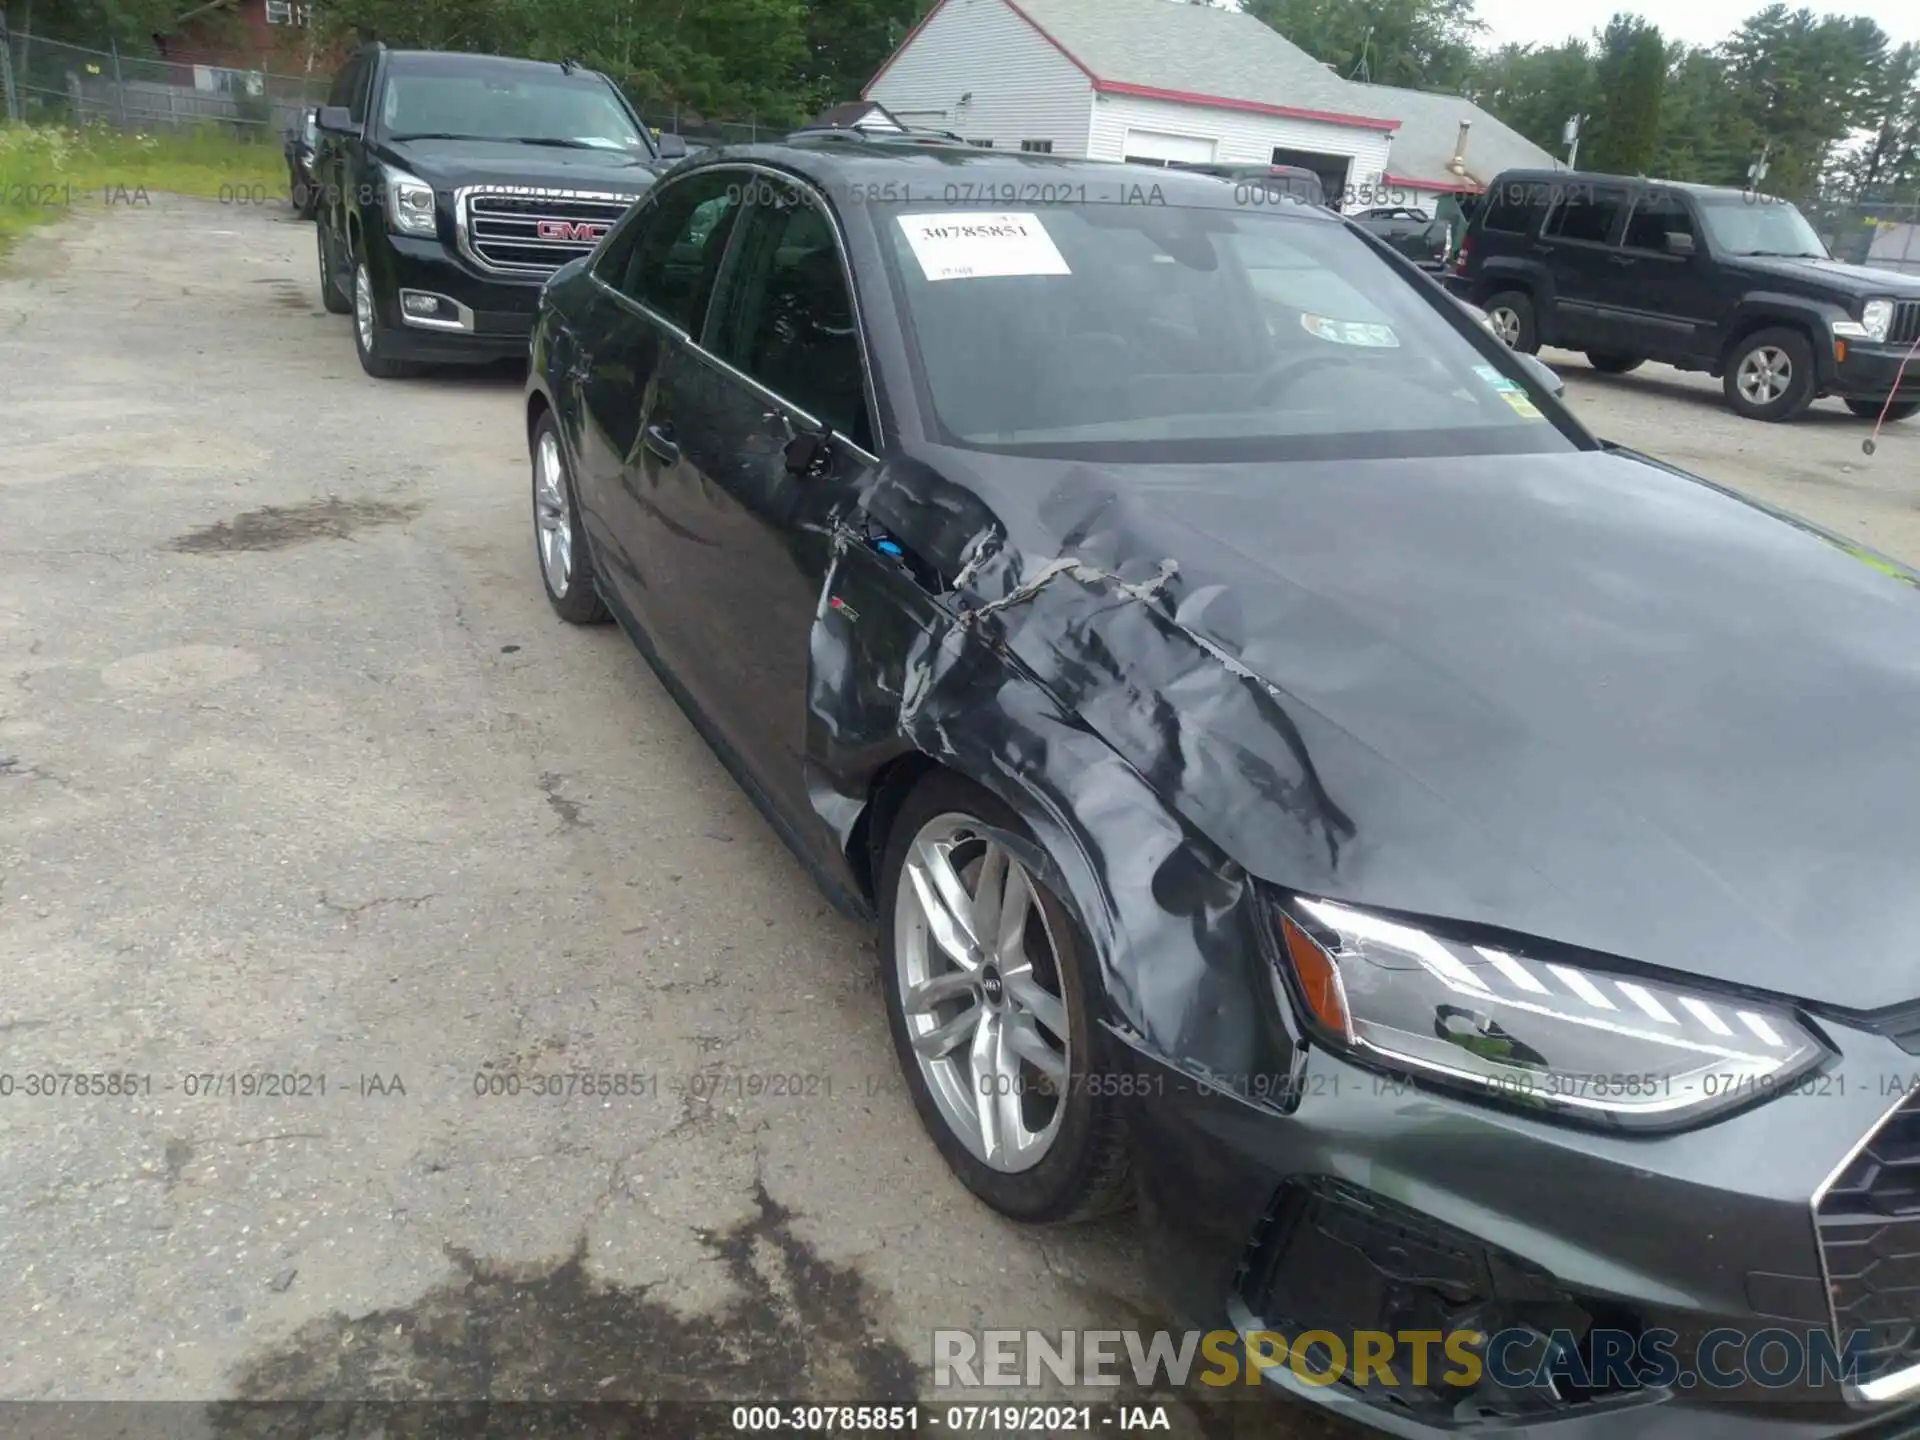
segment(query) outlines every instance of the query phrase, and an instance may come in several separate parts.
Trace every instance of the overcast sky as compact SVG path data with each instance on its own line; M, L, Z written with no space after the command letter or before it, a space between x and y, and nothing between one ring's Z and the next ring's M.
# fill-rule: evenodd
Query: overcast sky
M1492 43L1550 44L1603 27L1616 11L1638 14L1659 25L1667 37L1701 45L1715 43L1730 35L1750 15L1764 7L1764 0L1687 0L1682 4L1648 4L1624 0L1477 0L1477 14L1489 27L1484 39ZM1788 0L1792 9L1804 4L1815 11L1870 16L1896 42L1920 39L1920 5L1914 0L1851 0L1847 3L1820 3L1816 0Z

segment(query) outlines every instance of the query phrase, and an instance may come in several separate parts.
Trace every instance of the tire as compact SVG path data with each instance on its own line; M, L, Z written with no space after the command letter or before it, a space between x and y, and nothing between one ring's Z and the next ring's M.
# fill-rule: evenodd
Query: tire
M983 826L1031 841L1031 833L1009 807L983 789L947 772L935 772L915 787L890 827L880 885L882 987L897 1057L923 1124L949 1166L973 1194L1002 1215L1028 1224L1069 1223L1124 1209L1131 1197L1125 1098L1093 1084L1094 984L1090 947L1060 901L1000 845L981 833ZM955 962L952 949L935 942L926 895L940 895L935 875L971 910L983 875L999 877L987 892L1004 902L1009 885L1029 896L1016 943L976 949L971 971ZM990 1071L985 1107L973 1050L991 1045L1000 1063ZM909 1003L909 988L939 980L954 993L932 1003ZM997 1147L984 1137L983 1110L1003 1139ZM944 1034L950 1049L943 1057L921 1054ZM1037 1048L1047 1057L1052 1077L1027 1057ZM956 911L934 900L933 905L952 927Z
M1903 421L1920 412L1920 401L1897 401L1890 405L1880 400L1864 400L1848 399L1844 403L1853 414L1871 420L1879 420L1884 406L1885 419L1889 422Z
M534 426L529 439L535 547L546 597L557 615L571 625L596 625L611 618L596 588L594 568L579 517L576 493L555 418L547 411ZM558 556L565 554L564 573L556 580Z
M333 257L334 246L329 242L329 228L323 218L316 226L316 237L320 287L323 306L328 313L340 315L351 314L353 301L340 280L337 266Z
M1729 408L1745 418L1776 423L1790 421L1805 411L1815 398L1816 382L1812 346L1802 333L1782 326L1761 330L1740 340L1733 351L1724 372L1723 387Z
M355 260L353 272L354 343L361 368L370 376L377 379L401 378L413 372L413 366L391 356L387 329L380 320L374 288L365 259Z
M1539 342L1536 314L1532 298L1523 291L1510 290L1493 294L1482 306L1493 325L1497 336L1513 350L1527 354L1537 353Z
M318 189L299 175L297 168L290 167L290 200L297 219L304 221L314 220L317 209Z
M1587 355L1590 365L1595 371L1606 374L1626 374L1638 368L1645 363L1644 357L1608 352L1598 352L1588 351Z

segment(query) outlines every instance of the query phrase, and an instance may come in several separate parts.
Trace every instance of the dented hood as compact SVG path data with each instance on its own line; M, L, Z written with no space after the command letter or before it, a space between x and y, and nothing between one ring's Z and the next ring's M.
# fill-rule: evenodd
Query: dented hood
M957 569L975 632L1005 647L1150 781L1174 810L1255 876L1352 903L1493 926L1705 977L1848 1008L1880 1008L1920 996L1920 595L1911 577L1715 488L1629 456L1596 452L1328 463L1101 467L938 449L891 471L869 503L890 528Z

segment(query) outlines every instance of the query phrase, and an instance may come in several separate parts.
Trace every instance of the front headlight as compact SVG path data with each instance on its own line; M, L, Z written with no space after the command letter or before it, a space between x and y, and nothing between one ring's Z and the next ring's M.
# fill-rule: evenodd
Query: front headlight
M1278 916L1280 948L1289 964L1297 996L1322 1036L1363 1059L1498 1101L1594 1123L1642 1128L1678 1125L1785 1089L1825 1058L1825 1048L1786 1009L1653 981L1444 939L1422 929L1328 902L1298 898Z
M1890 299L1878 298L1867 301L1862 310L1861 322L1868 339L1876 343L1884 343L1889 335L1894 312L1894 302Z
M385 172L387 208L390 221L396 231L407 235L430 236L436 234L435 196L433 188L417 177L389 166Z

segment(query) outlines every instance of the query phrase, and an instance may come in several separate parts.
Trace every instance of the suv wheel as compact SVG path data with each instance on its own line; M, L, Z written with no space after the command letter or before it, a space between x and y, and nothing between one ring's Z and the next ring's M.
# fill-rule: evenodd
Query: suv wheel
M330 228L323 217L316 226L319 279L322 302L326 311L333 314L349 314L352 309L351 297L341 279L334 252L336 248L330 238Z
M1531 297L1522 291L1505 291L1494 295L1485 302L1484 309L1496 336L1511 349L1526 354L1536 353L1539 347L1536 316Z
M1592 368L1600 373L1611 374L1623 374L1631 372L1645 363L1644 357L1612 352L1598 352L1588 351L1587 357Z
M592 561L581 526L575 491L554 416L550 410L542 415L531 434L532 493L536 548L547 598L557 614L570 624L585 625L603 622L610 617L596 589Z
M410 373L411 367L390 354L387 328L381 323L370 273L364 259L355 261L353 276L353 309L356 352L363 370L372 377L382 379L396 378Z
M1811 346L1803 334L1787 328L1770 328L1754 333L1738 343L1724 373L1724 390L1730 408L1745 418L1774 422L1789 421L1804 412L1815 397L1814 361Z
M1032 838L1016 814L995 796L953 774L938 772L915 786L890 828L880 885L882 983L895 1049L917 1111L943 1157L963 1183L986 1204L1014 1220L1048 1224L1090 1218L1122 1208L1130 1196L1123 1086L1094 1084L1095 984L1089 947L1063 905L998 837Z
M1888 406L1883 400L1863 400L1849 399L1844 402L1849 410L1857 416L1878 421L1884 411L1885 419L1889 422L1903 421L1920 412L1920 401L1897 401Z

